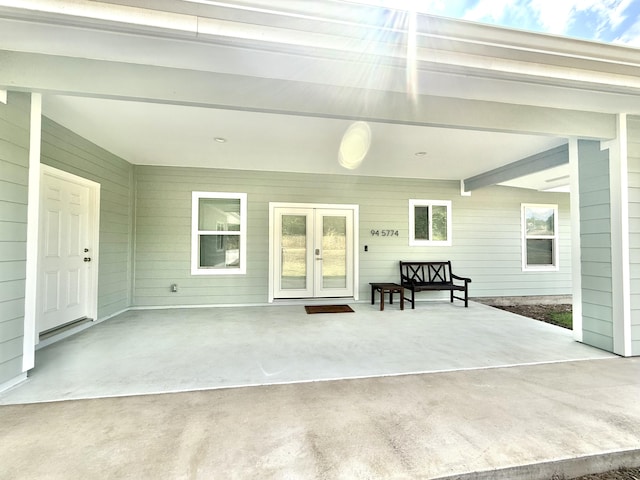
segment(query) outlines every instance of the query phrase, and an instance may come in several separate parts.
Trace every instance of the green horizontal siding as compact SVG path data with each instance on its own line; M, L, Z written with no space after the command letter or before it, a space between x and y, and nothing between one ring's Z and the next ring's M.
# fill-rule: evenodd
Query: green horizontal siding
M24 302L25 296L28 181L30 122L30 95L9 92L7 104L0 104L0 385L19 376L22 372L22 357L24 330Z
M17 339L22 339L24 325L23 319L17 316L7 321L0 322L0 337L9 341Z
M608 332L608 330L606 334L599 334L594 332L593 329L589 330L583 329L583 343L599 348L606 351L613 352L613 338L612 334ZM589 317L583 314L583 323L587 322L590 324L594 323Z
M474 191L471 197L460 197L458 182L347 176L168 167L136 166L136 249L134 301L135 306L265 303L268 297L269 202L358 204L359 208L360 299L367 299L370 293L368 283L376 281L398 281L398 260L453 260L453 272L473 278L471 295L479 296L571 294L569 198L567 194L552 194L497 186ZM191 241L191 191L247 192L248 197L247 275L195 276L190 275ZM543 203L558 204L560 209L560 272L521 272L521 203ZM408 200L412 199L449 200L453 201L453 247L408 247ZM372 230L398 230L398 236L386 237L370 235ZM178 283L178 293L169 293L171 283Z
M612 276L611 243L611 224L609 168L608 151L601 151L599 142L582 141L578 142L579 150L580 216L580 229L582 281L582 308L583 342L613 352Z
M131 261L133 242L133 168L131 164L83 138L45 117L43 121L42 146L42 163L96 182L101 185L100 220L100 240L98 294L98 318L104 318L127 308L131 305L130 296L132 278Z

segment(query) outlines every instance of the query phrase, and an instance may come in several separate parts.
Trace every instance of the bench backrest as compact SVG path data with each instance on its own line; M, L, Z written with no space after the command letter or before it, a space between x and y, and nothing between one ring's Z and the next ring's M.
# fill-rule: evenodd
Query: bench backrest
M448 284L452 283L451 274L451 261L429 262L408 262L400 261L400 265L401 283L417 283Z

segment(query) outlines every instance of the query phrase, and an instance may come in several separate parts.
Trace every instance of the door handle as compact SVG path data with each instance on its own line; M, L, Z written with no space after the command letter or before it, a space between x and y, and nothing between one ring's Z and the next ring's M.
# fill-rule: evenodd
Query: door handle
M89 257L84 257L84 262L90 262L91 260L91 258Z

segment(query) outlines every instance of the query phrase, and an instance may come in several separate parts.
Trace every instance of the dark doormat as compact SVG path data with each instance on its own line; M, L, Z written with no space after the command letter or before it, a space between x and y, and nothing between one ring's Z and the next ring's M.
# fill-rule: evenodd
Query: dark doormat
M316 306L305 306L305 311L306 309L307 314L326 313L341 313L354 312L349 305L318 305Z

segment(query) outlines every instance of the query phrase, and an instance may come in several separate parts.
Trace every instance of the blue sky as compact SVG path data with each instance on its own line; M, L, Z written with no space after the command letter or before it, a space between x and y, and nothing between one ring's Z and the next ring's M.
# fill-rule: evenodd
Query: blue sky
M367 3L382 4L392 8L406 8L410 6L421 12L526 30L567 36L571 37L604 42L620 43L640 47L640 0L390 0L368 0Z

